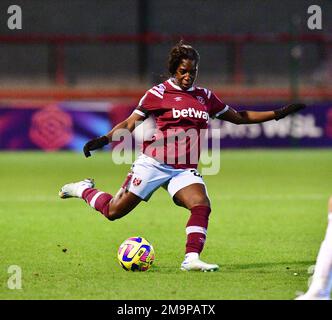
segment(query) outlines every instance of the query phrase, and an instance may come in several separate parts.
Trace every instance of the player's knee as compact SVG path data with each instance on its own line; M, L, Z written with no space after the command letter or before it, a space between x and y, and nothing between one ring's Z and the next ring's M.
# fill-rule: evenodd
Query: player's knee
M186 207L183 202L182 202L178 199L175 197L173 197L173 201L175 205L182 207Z
M112 211L112 213L107 213L109 214L105 217L109 220L112 221L119 219L116 215L116 213L115 215Z
M110 208L108 213L107 218L108 220L113 221L121 218L128 213L129 213L129 210L125 210L120 208L114 207L116 208Z
M106 216L108 220L113 221L119 219L121 217L118 211L113 210L109 210L108 215Z
M191 199L187 207L190 211L193 207L198 206L205 206L210 207L210 203L209 199L205 196L196 196Z

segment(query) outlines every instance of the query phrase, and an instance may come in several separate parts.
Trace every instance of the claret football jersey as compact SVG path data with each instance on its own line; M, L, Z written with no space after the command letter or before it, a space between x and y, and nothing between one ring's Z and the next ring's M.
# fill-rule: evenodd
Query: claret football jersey
M134 112L146 118L150 116L154 117L156 125L156 129L152 139L143 142L143 153L154 158L160 162L174 167L183 169L190 168L197 168L201 149L202 140L205 136L210 118L218 117L230 108L225 104L213 93L207 89L194 86L187 90L182 90L179 86L175 85L171 78L168 80L158 85L153 87L145 93Z

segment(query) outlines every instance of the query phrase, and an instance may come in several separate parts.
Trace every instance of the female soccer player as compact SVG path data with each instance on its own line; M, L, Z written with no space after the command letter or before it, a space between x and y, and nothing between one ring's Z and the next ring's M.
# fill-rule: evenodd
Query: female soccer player
M209 217L211 210L207 190L201 175L196 170L199 158L200 132L207 128L210 117L238 124L247 124L258 123L271 120L278 120L305 107L303 104L292 104L273 111L244 111L238 112L221 101L214 93L207 89L193 86L198 73L199 61L199 54L192 46L185 44L181 41L172 48L169 54L168 69L170 76L168 80L148 90L139 102L138 106L128 118L114 127L111 131L104 136L96 138L86 143L84 147L84 153L87 158L91 155L90 151L101 148L115 140L117 130L126 129L131 133L135 128L135 124L146 119L150 116L154 116L157 129L151 140L144 141L143 152L133 164L131 172L128 176L120 192L114 197L107 193L95 189L93 179L88 179L74 183L67 184L62 187L59 194L61 198L75 197L84 199L89 205L101 213L110 220L119 219L134 209L142 200L147 201L156 189L162 186L167 189L175 204L182 206L190 211L190 216L186 226L187 239L186 243L185 258L181 266L181 270L188 270L215 271L220 267L215 264L209 264L200 260L199 255L202 251L206 237Z
M325 238L322 242L318 253L312 281L308 290L306 293L295 299L298 300L331 300L332 282L332 195L328 202L328 222L325 234Z

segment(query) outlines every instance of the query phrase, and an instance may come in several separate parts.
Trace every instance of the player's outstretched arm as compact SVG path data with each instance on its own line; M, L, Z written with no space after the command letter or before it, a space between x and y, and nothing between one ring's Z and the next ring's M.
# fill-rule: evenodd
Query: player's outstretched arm
M237 124L248 124L259 123L268 121L273 120L279 120L289 115L299 111L307 107L303 104L299 104L295 103L294 104L290 104L276 110L266 111L240 111L238 112L232 108L231 108L220 116L219 119L231 122Z
M144 117L136 113L132 113L127 119L123 121L118 124L109 132L105 135L100 137L95 138L87 142L84 146L83 150L84 154L87 158L91 156L91 151L102 148L111 142L112 142L112 138L115 132L120 129L129 130L127 131L132 132L135 128L135 126L136 122L144 120Z
M294 103L285 106L279 109L275 110L274 109L275 116L275 120L277 120L277 121L289 115L297 112L307 107L306 106L305 104L298 103Z

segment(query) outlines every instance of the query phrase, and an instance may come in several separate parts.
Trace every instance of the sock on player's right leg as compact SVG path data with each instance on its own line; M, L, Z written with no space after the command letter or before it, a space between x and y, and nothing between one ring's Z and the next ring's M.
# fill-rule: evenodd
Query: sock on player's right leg
M114 197L110 194L100 191L97 189L92 188L88 188L83 191L82 195L82 199L84 199L87 203L90 206L101 213L106 217L108 217L109 211L109 206L110 202L113 198Z
M106 217L108 218L109 210L109 204L113 197L113 196L107 193L94 189L95 185L93 179L86 179L81 181L64 185L60 190L59 194L60 198L66 199L67 198L80 198L84 199L87 203L89 205L96 210L102 213Z

